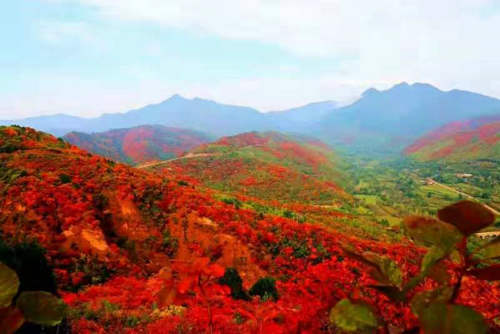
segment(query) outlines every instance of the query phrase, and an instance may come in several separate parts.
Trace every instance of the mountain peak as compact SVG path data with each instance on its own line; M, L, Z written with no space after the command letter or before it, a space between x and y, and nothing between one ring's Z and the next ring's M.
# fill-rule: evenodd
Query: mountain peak
M380 93L380 91L375 88L370 88L366 90L362 93L362 97L365 97L374 95L378 93Z
M404 81L402 82L401 82L393 86L392 89L402 88L406 88L411 86L406 82Z
M175 101L188 100L179 94L173 94L171 97L166 100L167 101Z

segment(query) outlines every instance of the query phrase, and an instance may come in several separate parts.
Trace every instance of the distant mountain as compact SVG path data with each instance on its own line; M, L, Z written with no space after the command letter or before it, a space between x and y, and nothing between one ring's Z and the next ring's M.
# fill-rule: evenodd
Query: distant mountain
M263 113L255 109L247 107L223 104L198 98L188 99L178 95L174 95L161 103L150 105L123 113L105 114L99 117L90 119L64 115L43 116L17 120L0 121L0 125L16 124L31 127L60 136L72 131L89 133L107 131L113 129L128 128L143 125L150 125L154 124L175 127L192 129L219 136L231 135L251 131L264 131L278 129L285 131L298 131L321 118L324 114L335 108L335 103L331 101L316 103L284 111Z
M360 99L348 106L340 107L334 102L330 101L319 102L288 110L264 113L252 108L225 104L198 98L188 99L175 95L162 102L124 113L106 114L99 117L90 119L61 115L38 117L15 121L5 121L0 124L16 124L33 127L59 136L71 131L76 131L90 133L153 124L197 130L216 136L228 136L251 131L275 131L304 134L316 137L328 143L356 152L374 154L389 154L399 153L416 139L435 128L458 119L467 119L500 113L500 100L482 95L460 90L443 91L428 84L418 83L413 84L401 83L387 90L381 91L371 88L364 92Z
M99 117L89 119L64 115L43 116L11 121L0 121L0 125L18 124L24 126L28 126L60 136L72 131L76 131L88 133L107 131L113 129L128 128L143 125L160 125L198 130L217 135L229 135L251 130L265 130L273 128L268 124L266 115L252 108L221 104L213 101L196 98L192 99L186 99L177 94L160 103L149 105L142 108L123 113L105 114Z
M88 151L114 160L131 164L135 164L158 160L162 160L175 157L195 147L208 142L212 139L210 136L196 131L177 128L166 127L159 125L150 126L152 125L123 129L111 130L106 132L89 134L78 132L72 132L63 137L68 142Z
M469 120L453 122L439 128L430 132L416 141L405 149L406 154L420 161L438 160L455 161L462 161L482 159L489 159L500 160L500 114L495 116L478 118Z
M343 179L339 170L340 162L336 155L326 144L312 138L285 135L277 132L251 132L228 137L223 137L215 142L203 145L193 150L182 158L151 168L155 170L174 170L195 179L206 186L226 192L241 194L255 198L284 202L296 202L332 205L334 201L345 200L346 196L341 185Z
M460 90L442 91L428 84L417 83L410 85L406 83L402 83L384 91L370 89L364 92L361 98L353 104L338 109L333 113L328 114L315 125L312 129L318 136L329 143L342 144L355 149L361 148L368 152L392 152L399 151L418 137L431 130L457 119L466 119L491 114L500 113L500 100L482 95Z
M32 117L19 120L0 120L0 126L4 125L6 126L14 124L29 127L55 135L60 137L71 131L81 131L85 132L92 128L94 122L90 119L73 116L62 114L55 114L46 116Z
M338 107L338 103L334 101L324 101L320 102L312 103L300 107L279 111L270 112L266 114L271 123L275 125L277 131L292 132L308 132L311 126L315 124L329 113L336 109Z

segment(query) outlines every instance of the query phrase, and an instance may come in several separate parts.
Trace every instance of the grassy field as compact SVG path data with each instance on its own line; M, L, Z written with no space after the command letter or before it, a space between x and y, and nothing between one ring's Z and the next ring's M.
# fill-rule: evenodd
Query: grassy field
M446 186L472 196L478 201L490 205L494 208L500 207L500 187L499 183L500 173L498 164L489 163L453 164L421 163L406 159L390 161L364 161L353 157L351 161L349 172L353 181L348 191L353 194L357 202L353 209L355 213L376 219L391 226L396 225L407 215L414 214L434 215L440 208L465 198L465 196L437 184L428 184L427 179L431 178ZM466 180L456 177L457 173L470 173L474 176Z

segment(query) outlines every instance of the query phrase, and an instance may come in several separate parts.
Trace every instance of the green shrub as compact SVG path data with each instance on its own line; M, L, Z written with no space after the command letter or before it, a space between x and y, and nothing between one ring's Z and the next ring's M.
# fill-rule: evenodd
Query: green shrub
M72 182L72 178L69 175L65 174L60 174L59 177L60 182L63 184L71 183Z
M57 287L54 275L52 269L49 265L45 257L46 251L37 242L24 242L10 246L0 239L0 261L15 271L19 277L20 283L19 291L34 291L36 290L50 292L55 294L57 291Z
M231 295L233 299L237 299L248 300L249 296L244 289L242 283L243 282L238 272L235 268L227 268L225 272L224 276L219 279L219 284L223 285L227 285L231 290Z
M225 198L221 200L226 204L233 205L236 209L240 209L242 207L243 203L239 200L235 198Z
M271 277L265 277L258 280L252 287L249 291L250 296L256 296L256 295L260 296L263 300L269 300L271 297L276 302L279 298L278 292L276 286L275 279Z

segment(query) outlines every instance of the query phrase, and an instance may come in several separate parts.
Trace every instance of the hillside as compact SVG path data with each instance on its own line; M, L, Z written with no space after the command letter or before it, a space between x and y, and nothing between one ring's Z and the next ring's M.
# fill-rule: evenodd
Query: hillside
M37 289L57 292L68 306L67 319L54 333L148 333L294 333L298 332L321 333L326 328L333 329L329 312L340 301L352 296L376 306L377 317L399 329L412 329L418 323L408 303L393 302L372 284L376 281L368 274L374 265L348 254L353 251L367 252L372 260L378 253L395 274L394 265L402 268L396 279L406 282L417 274L424 249L403 238L398 244L355 238L355 230L342 234L315 224L258 212L219 200L212 191L191 184L171 173L168 178L129 167L86 152L52 136L21 127L0 127L0 254L2 261L20 269L21 291L37 276ZM496 305L500 292L498 285L468 276L455 300L477 310L495 327ZM223 139L221 146L245 147L249 143L266 142L266 136ZM53 268L54 278L47 270L29 266L36 253ZM31 249L29 257L11 257L11 252L22 254ZM429 284L422 283L415 290L425 289ZM45 279L51 282L46 286L40 286ZM269 141L282 142L279 136ZM308 159L313 166L318 158ZM30 332L23 325L21 332Z
M342 145L352 150L368 154L379 153L392 153L399 152L416 139L435 128L459 119L467 119L500 112L500 100L482 95L460 90L443 91L430 85L418 83L412 84L402 83L383 91L372 89L365 91L360 99L352 104L338 109L321 120L313 130L318 132L318 136L327 142Z
M224 137L213 143L207 144L193 150L183 159L178 159L166 164L161 164L153 169L173 169L195 179L206 186L222 191L241 194L266 200L274 200L280 202L300 202L332 205L336 202L340 206L339 200L348 198L341 186L340 161L329 147L319 141L305 137L295 137L281 134L277 132L252 132L229 137Z
M130 164L137 164L150 161L161 160L176 157L193 148L209 141L212 138L202 133L190 130L166 127L158 125L152 126L142 126L126 129L111 130L106 132L89 134L77 132L72 132L63 137L68 142L90 152L118 161Z
M405 149L405 154L419 161L443 160L456 162L486 159L497 160L500 156L500 115L495 116L485 117L462 121L452 122L430 132L417 140Z

